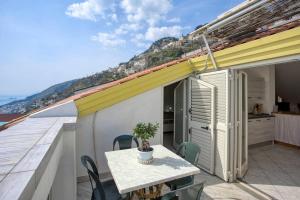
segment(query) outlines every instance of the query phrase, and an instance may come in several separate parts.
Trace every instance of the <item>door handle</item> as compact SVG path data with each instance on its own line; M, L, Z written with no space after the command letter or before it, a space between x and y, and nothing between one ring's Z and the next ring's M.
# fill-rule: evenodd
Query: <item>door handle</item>
M205 127L200 127L203 129L208 130L210 128L207 126Z

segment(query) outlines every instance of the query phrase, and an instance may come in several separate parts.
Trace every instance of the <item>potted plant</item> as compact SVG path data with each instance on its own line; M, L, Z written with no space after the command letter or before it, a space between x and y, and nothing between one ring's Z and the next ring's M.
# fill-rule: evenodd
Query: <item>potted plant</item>
M134 129L133 128L133 133L134 137L141 139L142 142L139 148L138 149L138 159L146 162L152 160L153 150L152 146L151 148L150 146L149 139L154 137L159 127L159 125L158 123L154 124L150 123L138 123Z

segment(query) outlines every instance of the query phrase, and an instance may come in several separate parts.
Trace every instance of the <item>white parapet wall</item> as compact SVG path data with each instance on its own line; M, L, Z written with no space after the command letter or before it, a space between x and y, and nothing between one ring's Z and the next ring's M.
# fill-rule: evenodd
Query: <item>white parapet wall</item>
M50 199L57 200L63 199L70 200L76 199L77 190L76 171L76 157L75 152L76 136L75 132L76 128L76 117L44 117L42 118L28 118L21 122L5 130L1 131L1 148L5 150L0 161L1 170L0 171L0 200L13 200L17 199L28 200L35 200L48 199L49 195L54 197Z
M97 163L100 173L105 173L109 172L104 152L108 151L112 151L113 147L112 144L115 137L124 134L132 134L132 130L138 122L146 122L159 123L160 126L157 134L154 139L150 140L151 144L162 144L163 136L162 132L163 120L163 87L159 87L141 94L90 115L78 118L77 129L77 163L77 176L82 177L87 176L86 172L81 165L80 160L80 155L88 155L97 160Z
M76 199L76 190L77 184L73 185L68 183L72 182L72 178L77 177L77 171L76 169L78 156L76 156L77 149L76 145L76 141L77 135L75 131L76 129L76 123L71 126L66 125L63 130L64 132L62 137L63 137L61 144L63 149L63 153L59 158L56 170L50 169L48 174L45 175L46 177L40 186L45 188L47 184L49 185L50 175L53 179L53 184L51 187L51 195L53 199ZM77 108L74 101L73 100L60 104L44 109L29 116L29 118L37 118L60 117L73 117L77 118L78 113ZM33 199L40 199L44 194L40 192L36 192ZM45 191L43 188L37 191ZM50 174L54 172L56 174ZM52 165L47 166L51 167Z
M29 116L32 118L51 117L73 117L78 115L77 107L76 106L73 100L70 101L50 107L42 110L31 115Z

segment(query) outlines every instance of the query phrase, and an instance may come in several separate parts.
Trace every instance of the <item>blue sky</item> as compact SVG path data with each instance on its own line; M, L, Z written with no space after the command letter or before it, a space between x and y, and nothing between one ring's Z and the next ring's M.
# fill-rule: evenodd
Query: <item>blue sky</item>
M179 36L193 30L196 26L213 20L221 13L242 2L242 0L121 0L53 0L49 1L41 0L10 0L0 2L0 95L28 95L42 90L54 84L69 80L86 76L114 66L129 59L133 56L143 51L154 41L164 36Z

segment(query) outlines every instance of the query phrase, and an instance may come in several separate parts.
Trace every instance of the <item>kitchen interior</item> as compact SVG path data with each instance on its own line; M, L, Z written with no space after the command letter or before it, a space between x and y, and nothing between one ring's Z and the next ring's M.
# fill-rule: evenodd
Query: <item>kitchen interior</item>
M299 169L300 163L300 91L300 60L291 62L259 67L250 68L242 71L247 72L248 78L248 151L246 154L247 159L245 171L241 173L240 178L254 190L260 191L271 199L288 199L283 197L289 196L292 199L299 199L300 177L300 173ZM287 193L285 191L298 191L293 196L293 192Z
M300 88L299 90L300 82L300 61L295 61L293 62L285 63L262 67L251 68L243 70L248 76L248 143L249 147L270 142L274 143L274 142L296 147L300 147Z

